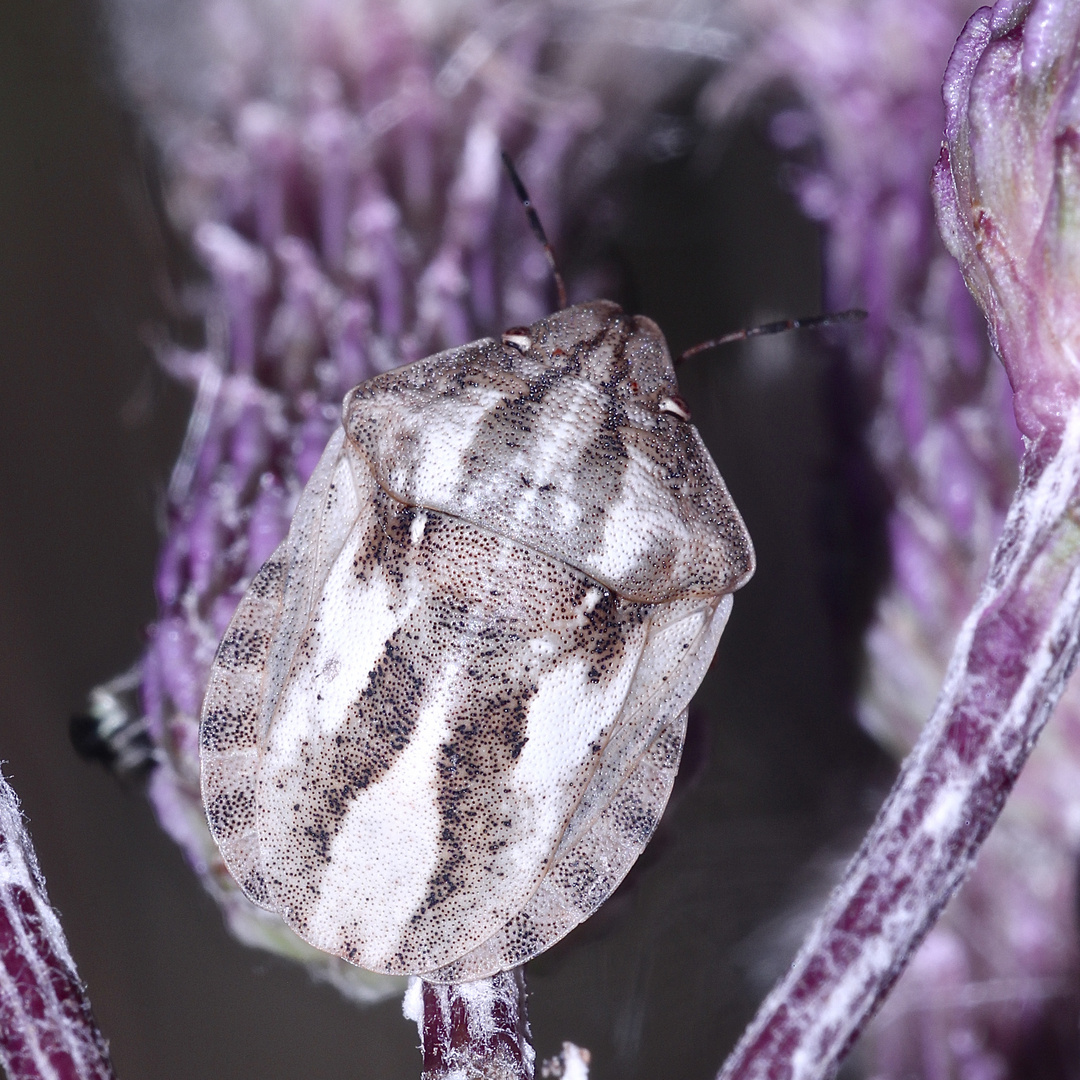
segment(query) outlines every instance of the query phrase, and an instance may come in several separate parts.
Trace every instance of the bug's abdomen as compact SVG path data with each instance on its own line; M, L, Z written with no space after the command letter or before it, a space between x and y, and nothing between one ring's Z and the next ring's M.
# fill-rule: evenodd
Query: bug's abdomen
M622 601L571 567L458 519L410 507L376 491L374 520L358 526L333 564L297 649L262 751L257 792L259 836L270 891L287 920L310 942L373 970L422 973L446 965L482 943L517 915L541 882L622 710L646 639L651 607Z

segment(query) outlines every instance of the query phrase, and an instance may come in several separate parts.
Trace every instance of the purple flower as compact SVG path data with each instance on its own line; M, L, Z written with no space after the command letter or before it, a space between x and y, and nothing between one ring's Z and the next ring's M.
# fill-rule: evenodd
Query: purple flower
M359 1000L371 1000L404 984L366 973L306 946L277 917L251 905L227 873L207 830L199 793L197 719L216 644L252 576L284 535L299 494L339 418L342 397L353 385L381 371L510 326L531 322L552 309L551 271L503 174L499 150L513 154L554 238L572 204L582 205L647 122L652 103L677 81L683 67L627 65L617 39L635 29L634 50L663 20L583 12L545 4L405 4L308 0L282 6L250 0L188 0L178 21L173 6L120 2L115 12L127 75L162 149L169 215L189 241L207 276L190 305L207 320L205 348L164 350L164 366L197 391L192 420L168 492L168 526L156 582L160 611L141 669L143 706L157 761L148 790L163 826L184 850L238 938L297 958ZM710 56L723 41L688 23L670 46L691 59L697 41Z
M899 751L915 743L892 793L784 981L773 991L722 1076L821 1075L839 1060L971 867L1076 661L1079 583L1074 518L1080 464L1070 279L1078 244L1069 208L1078 195L1073 167L1076 14L1065 5L1003 6L976 14L960 39L946 78L947 146L934 180L944 234L988 320L1014 388L1025 449L1020 487L1001 526L1015 439L1001 389L953 270L933 238L926 189L935 34L952 14L945 5L922 5L918 12L822 5L766 39L765 55L780 55L805 96L822 133L824 165L803 175L800 190L806 208L828 222L832 303L864 302L873 315L860 366L879 399L870 445L895 498L890 524L895 578L868 638L871 666L861 708L867 726ZM1039 753L1031 764L1042 783L1023 784L969 883L914 961L874 1031L866 1062L876 1076L1001 1076L1066 994L1075 1017L1074 873L1077 803L1061 777L1077 773L1074 754L1052 765ZM1061 721L1068 744L1075 713L1070 702Z

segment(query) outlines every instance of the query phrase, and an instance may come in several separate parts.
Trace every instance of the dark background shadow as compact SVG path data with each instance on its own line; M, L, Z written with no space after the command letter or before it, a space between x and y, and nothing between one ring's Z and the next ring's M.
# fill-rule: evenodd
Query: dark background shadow
M142 629L154 616L155 509L186 419L187 395L158 374L144 340L160 321L161 238L153 219L138 128L109 88L108 65L92 7L70 0L0 0L0 540L0 757L24 805L51 893L122 1079L417 1077L416 1033L393 1002L361 1011L283 962L246 949L227 937L218 914L138 793L125 793L99 769L75 758L65 726L91 686L126 668L142 650ZM876 571L873 537L852 528L835 460L841 449L823 346L803 335L696 360L683 377L686 397L756 540L758 576L738 598L719 656L695 703L685 773L657 838L620 892L597 917L530 967L531 1015L541 1058L569 1039L593 1050L595 1078L709 1078L797 941L789 916L823 893L836 859L853 846L889 779L890 766L850 719L857 620L837 620L829 568L846 565L855 611L864 610ZM659 320L675 350L730 328L820 308L819 237L778 184L780 162L752 117L710 163L657 153L618 183L628 206L611 253L626 269L627 303Z

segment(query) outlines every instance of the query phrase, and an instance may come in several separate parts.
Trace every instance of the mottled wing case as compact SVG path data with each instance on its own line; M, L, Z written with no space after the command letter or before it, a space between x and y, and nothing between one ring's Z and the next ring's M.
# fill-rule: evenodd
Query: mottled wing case
M298 504L288 535L254 577L218 648L204 701L200 731L203 799L210 827L231 873L251 900L267 908L275 906L266 886L256 829L256 781L260 756L260 737L268 730L274 706L289 672L297 638L308 616L314 599L359 510L352 478L344 457L344 432L338 431L332 436Z
M556 313L507 345L484 340L361 385L346 401L343 430L331 440L301 499L289 536L252 582L219 649L204 707L202 735L204 797L212 830L231 871L253 901L275 910L310 943L373 970L458 981L492 974L537 955L589 914L612 892L651 835L667 800L681 750L688 701L702 678L730 610L730 594L753 570L749 540L712 461L680 410L664 408L676 388L664 341L653 324L602 302Z

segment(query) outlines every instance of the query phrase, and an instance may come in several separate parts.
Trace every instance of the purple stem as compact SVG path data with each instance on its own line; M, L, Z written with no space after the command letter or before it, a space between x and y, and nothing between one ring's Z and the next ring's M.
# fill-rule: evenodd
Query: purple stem
M434 985L415 978L411 983L404 1005L406 1015L417 1023L421 1036L424 1062L421 1080L534 1080L534 1057L526 1010L526 991L523 969L517 968L490 978L464 984Z
M50 905L31 841L24 827L16 794L0 775L0 1058L8 1080L116 1080L105 1040L95 1022L88 999L71 958L59 920Z
M871 829L787 973L770 994L718 1076L723 1080L793 1080L831 1075L971 867L1075 665L1080 644L1080 406L1074 405L1060 438L1050 435L1027 446L1021 479L981 595L959 635L937 705Z

